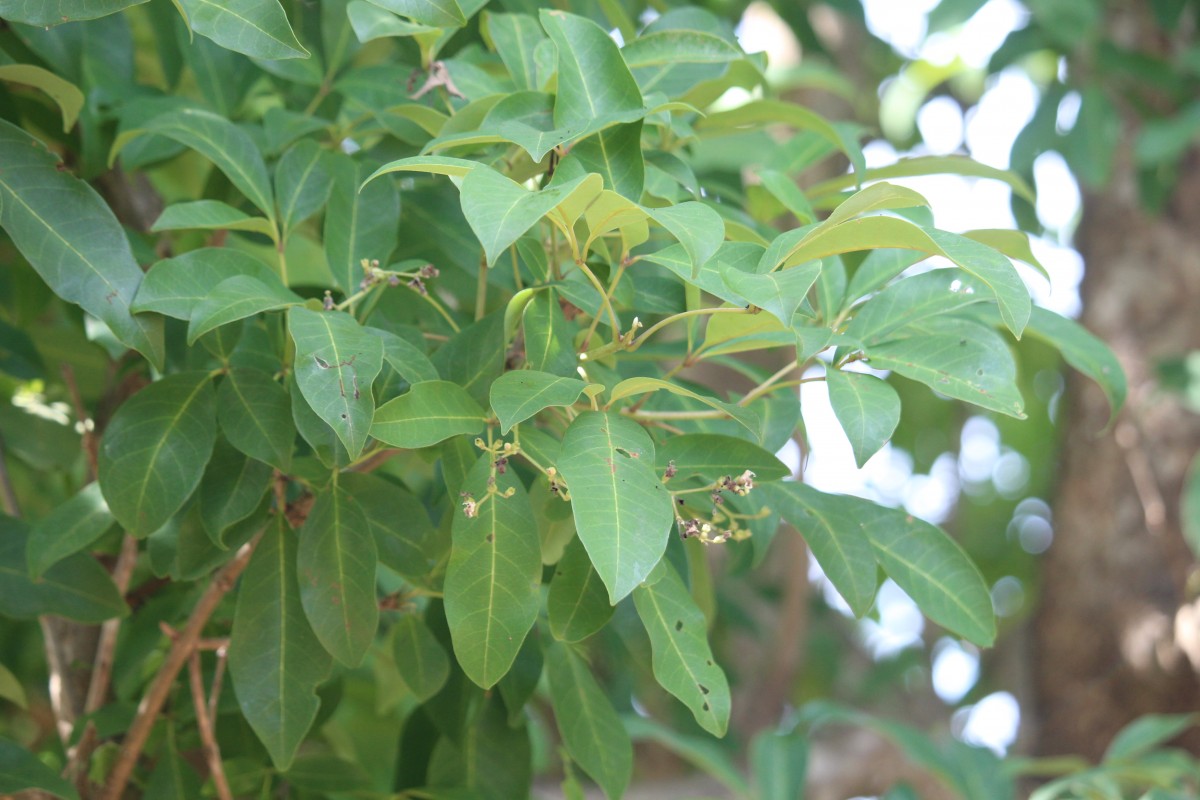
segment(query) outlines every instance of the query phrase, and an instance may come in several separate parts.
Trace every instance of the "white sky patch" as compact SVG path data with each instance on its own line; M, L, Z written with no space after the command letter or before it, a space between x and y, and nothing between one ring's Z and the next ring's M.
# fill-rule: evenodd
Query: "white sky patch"
M1010 67L989 79L987 88L979 103L967 113L966 138L969 151L973 158L987 165L1002 169L1009 167L1009 157L1013 141L1033 116L1039 99L1039 91L1027 75L1018 68Z
M1021 716L1018 702L1013 695L1007 692L996 692L985 697L973 706L961 710L954 715L955 726L961 739L968 744L986 747L992 750L998 755L1003 756L1016 738Z
M963 25L958 37L960 42L959 55L966 63L979 68L983 68L1010 32L1026 25L1030 15L1027 9L1020 3L1015 0L990 0Z
M1072 173L1061 155L1052 151L1040 154L1035 161L1033 169L1037 193L1037 201L1036 208L1039 221L1050 230L1066 233L1073 229L1081 208L1081 193Z
M945 703L954 704L959 702L976 683L979 673L979 653L973 646L964 645L957 640L949 637L942 637L935 645L933 651L931 674L932 684L935 692Z
M890 44L897 52L911 59L919 56L920 45L924 41L927 28L926 15L940 0L912 0L908 2L900 3L895 0L862 0L867 26L871 33Z
M963 114L958 102L948 96L940 95L930 100L919 109L917 115L917 126L926 147L934 155L944 155L956 152L962 147L964 139L964 123Z

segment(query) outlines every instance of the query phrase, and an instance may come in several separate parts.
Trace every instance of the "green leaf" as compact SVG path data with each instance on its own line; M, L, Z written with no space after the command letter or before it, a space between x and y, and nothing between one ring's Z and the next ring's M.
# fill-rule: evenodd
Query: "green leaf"
M573 405L585 391L589 391L589 384L576 378L567 378L532 370L506 372L493 383L490 390L491 405L501 424L501 432L506 435L513 426L525 421L548 407ZM591 384L592 393L603 389L600 385Z
M508 724L512 728L520 728L526 719L526 707L537 690L543 673L544 659L541 645L538 640L536 627L523 643L514 662L508 673L498 682L497 687L507 709Z
M657 450L657 468L664 472L672 461L678 477L698 475L715 481L725 476L737 476L746 470L752 471L760 482L774 481L792 474L790 469L773 454L753 443L731 436L704 433L671 435Z
M27 561L30 577L36 580L52 565L90 545L108 530L115 521L101 493L99 484L92 482L33 526L27 546Z
M1075 322L1043 308L1034 307L1027 331L1034 337L1045 341L1058 349L1067 363L1097 383L1103 391L1108 400L1112 419L1123 406L1127 392L1126 376L1120 363L1106 344Z
M489 494L489 481L493 472L492 458L486 454L475 463L463 484L463 491L479 505L475 516L468 516L462 508L453 509L452 528L453 545L444 583L445 608L456 657L467 677L485 689L491 688L508 672L526 636L536 620L540 602L541 557L536 524L525 489L512 470L494 476L497 494ZM512 497L501 496L512 489Z
M99 483L111 511L128 533L140 539L161 528L181 507L199 484L216 439L215 395L209 373L186 372L168 376L146 387L120 406L104 432L98 458Z
M187 341L189 346L206 333L227 324L268 311L279 310L303 304L304 299L285 288L273 275L268 283L248 275L238 275L223 280L193 307L187 334Z
M556 466L568 483L577 531L609 593L611 603L615 605L648 576L663 555L674 516L672 499L654 472L654 444L645 431L634 421L612 412L583 412L573 421L563 438L561 453Z
M322 646L342 664L354 668L361 663L374 638L378 624L379 612L375 588L377 557L376 545L363 511L346 491L335 486L319 494L299 534L297 565L300 582L300 597L305 614Z
M286 525L281 514L266 529L241 579L228 652L230 675L243 715L268 751L277 770L286 770L315 720L320 703L314 690L328 677L333 662L310 627L302 605L297 570L297 545L295 535Z
M541 9L538 18L557 50L557 92L554 113L554 125L559 128L584 128L595 119L621 112L639 112L643 105L641 93L616 44L600 26L588 19L561 11Z
M363 183L363 187L372 182L378 177L396 172L423 172L444 175L457 179L464 177L479 166L479 162L463 159L438 156L418 156L399 159L388 163L375 170Z
M173 204L165 209L151 228L152 232L194 229L250 231L274 238L275 233L272 223L264 217L252 217L224 203L214 200L200 200ZM240 255L238 251L228 251Z
M845 175L822 182L809 188L808 195L815 198L831 194L853 186L857 183L895 178L943 174L988 178L1005 182L1020 196L1032 204L1036 202L1036 197L1030 187L1017 173L989 166L964 156L923 156L903 159L891 165L875 168L853 175Z
M827 367L825 374L831 406L851 444L857 465L861 469L869 458L877 452L891 437L900 419L901 402L898 394L888 383L874 376Z
M509 727L501 698L493 695L476 714L457 739L446 736L441 737L434 746L428 762L427 781L433 786L454 788L438 790L433 796L437 800L509 800L531 796L532 786L532 751L528 729L523 725L515 729Z
M300 223L319 211L325 204L330 194L332 178L326 166L326 152L314 139L301 139L284 152L277 164L274 177L280 224L284 238Z
M275 273L260 260L239 251L227 248L203 248L155 263L146 274L132 305L132 309L138 313L152 311L182 320L190 320L194 309L213 289L224 281L237 276L249 277L269 286L278 284L279 280Z
M482 406L488 404L488 393L491 383L502 373L507 345L503 333L504 314L501 310L487 316L459 332L432 356L432 363L442 377L461 386Z
M482 431L486 415L484 411L460 385L446 381L436 380L417 383L406 393L382 405L376 412L370 431L372 436L391 446L410 449L430 446L457 435L476 434Z
M0 68L0 81L6 81L35 87L49 96L60 108L63 119L63 131L68 132L74 125L84 104L84 94L72 83L47 70L37 66L25 64L2 64Z
M906 335L867 348L868 364L875 369L888 369L925 384L939 393L1020 419L1024 418L1023 401L1016 385L1016 367L1012 354L1003 338L992 329L965 319L950 317L935 317L895 332L894 336Z
M759 175L763 187L774 197L802 224L806 224L816 221L816 216L807 197L794 180L782 173L774 170L762 170Z
M419 616L410 613L401 617L394 627L394 658L401 677L420 703L430 699L445 685L450 673L449 659L444 649Z
M980 646L992 646L996 631L991 595L980 571L958 544L938 528L899 509L885 508L857 498L846 498L856 522L869 538L877 560L885 573L909 595L929 619Z
M535 91L541 88L541 78L534 53L538 44L546 40L545 34L535 18L527 14L500 13L485 11L482 16L481 31L504 63L518 89Z
M594 181L588 176L535 192L528 191L515 182L486 166L479 165L463 178L461 189L462 209L468 223L483 246L489 268L513 244L543 217L568 200L576 192L599 191Z
M0 0L0 16L7 21L39 26L56 26L63 23L93 19L117 13L125 8L147 2L147 0Z
M762 800L792 800L803 796L808 760L808 735L804 730L798 729L788 733L766 730L760 733L752 740L750 748L750 761L758 798Z
M1135 719L1120 730L1113 738L1105 752L1102 760L1106 763L1117 760L1131 760L1145 755L1150 751L1165 744L1196 724L1197 719L1194 714L1149 714Z
M374 4L393 12L409 18L420 24L435 28L442 27L458 28L466 25L467 19L456 0L370 0Z
M566 320L558 301L558 294L550 288L537 292L524 309L522 318L526 363L532 369L569 378L577 374L578 358L574 350L572 330Z
M744 777L740 766L734 763L726 748L709 736L680 734L648 717L627 714L621 719L634 742L652 742L675 754L698 770L705 773L727 788L729 797L746 798L754 796Z
M301 307L293 307L288 314L289 329L296 348L294 373L298 387L312 410L335 431L352 459L357 458L364 447L375 411L371 387L383 364L383 342L361 327L352 316L343 312L314 311Z
M628 123L616 125L579 141L571 149L567 159L577 162L584 172L601 174L605 187L635 202L641 199L645 180L645 165L641 143L643 124L641 120Z
M265 372L248 369L232 369L223 378L217 393L217 416L226 439L236 448L251 458L267 463L285 472L289 469L296 432L292 419L291 406L286 390Z
M631 741L616 712L582 659L563 644L551 643L546 650L546 666L555 718L565 746L572 759L600 786L609 800L620 800L631 780L633 765L633 750Z
M885 340L889 334L907 325L930 317L948 314L971 305L989 300L988 291L974 279L955 269L937 269L902 279L885 288L857 309L846 330L846 335L869 345Z
M692 268L691 275L692 280L698 275L702 267L717 252L725 238L725 223L717 212L700 202L689 201L664 208L644 208L647 214L659 225L666 229L677 239L689 256Z
M874 601L877 576L876 559L868 536L859 524L860 505L867 502L847 497L823 494L797 481L758 486L754 492L761 492L765 501L802 535L825 574L856 615L860 617L866 614Z
M259 506L270 485L272 474L271 467L264 463L247 457L223 441L219 441L200 485L197 495L200 519L208 535L217 546L224 548L228 546L224 538L227 529L250 516Z
M271 220L275 219L273 197L267 171L260 152L249 135L224 117L199 109L183 109L163 114L153 118L139 128L123 132L114 142L110 155L110 162L132 140L147 134L159 135L178 142L196 151L215 164L243 194ZM189 2L211 3L213 0L185 0Z
M256 58L273 60L309 57L309 53L298 41L278 0L176 0L185 13L190 27L197 33L210 39L225 48Z
M362 260L376 260L385 265L398 242L397 227L400 211L400 197L392 180L362 183L365 168L343 157L332 160L333 181L324 223L324 245L326 257L336 283L347 295L356 291L363 278Z
M58 168L60 161L37 140L4 120L0 122L0 223L16 247L55 293L101 319L121 342L145 355L156 366L161 368L165 357L162 321L152 317L134 317L129 306L143 278L121 226L102 198L89 185Z
M714 661L707 639L707 624L703 613L695 604L679 576L671 566L664 562L649 579L634 590L633 597L637 612L650 638L652 650L652 666L657 683L689 707L699 725L716 737L724 736L728 725L730 712L730 692L724 672Z
M744 271L729 263L721 265L721 277L729 288L754 305L773 315L785 325L790 325L796 310L803 301L821 273L822 265L821 261L814 261L787 270L760 274Z
M1194 553L1200 553L1200 453L1193 460L1186 474L1182 491L1180 512L1182 532L1185 540Z
M644 256L644 260L664 266L688 284L693 285L726 302L740 306L746 304L746 299L730 288L722 278L722 273L728 269L750 272L755 271L756 265L764 252L764 248L758 244L743 242L723 242L712 257L702 264L699 272L693 272L692 258L681 245L674 245Z
M646 377L637 377L624 380L610 390L610 405L628 397L654 391L662 390L700 402L722 412L738 422L756 437L759 435L760 421L754 410L697 393L669 381Z
M421 501L400 486L376 474L360 473L346 473L339 476L339 485L354 498L366 516L377 547L380 563L415 583L424 584L442 554L444 541L439 532L435 530Z
M745 54L733 44L718 35L698 30L663 30L645 34L627 43L621 50L621 54L635 77L644 95L654 91L663 92L672 97L677 97L699 82L720 75L724 64L743 58Z
M7 700L24 710L28 709L27 695L18 678L4 665L0 663L0 698Z
M9 793L18 793L27 790L37 789L67 800L78 800L79 796L69 782L59 776L56 771L42 762L32 753L13 742L0 738L0 792ZM0 15L9 16L8 6L17 1L4 2L0 0Z
M347 5L347 13L357 39L363 44L381 38L415 36L419 34L438 34L439 29L406 21L392 13L370 2L363 0L354 0Z
M582 641L598 631L610 620L615 610L609 603L606 589L590 560L582 541L576 537L567 545L555 569L548 596L547 605L550 628L553 636L558 640L573 643Z
M145 786L144 794L149 797L161 798L161 800L197 800L201 797L202 783L199 776L179 755L174 721L171 721L167 730L166 740Z
M112 618L126 616L129 610L105 568L89 555L78 552L50 566L38 580L31 580L26 572L28 529L21 521L0 515L0 615L17 619L32 619L40 615L53 614L83 623L96 624Z

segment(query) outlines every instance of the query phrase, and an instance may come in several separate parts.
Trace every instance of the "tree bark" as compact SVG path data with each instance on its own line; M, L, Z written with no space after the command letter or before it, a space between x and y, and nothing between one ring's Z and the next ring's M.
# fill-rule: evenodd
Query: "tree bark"
M1130 154L1135 128L1127 124L1109 187L1086 194L1077 244L1085 260L1082 323L1112 346L1130 378L1129 401L1111 431L1104 431L1109 412L1103 395L1081 375L1070 376L1062 417L1065 431L1055 511L1055 537L1043 564L1040 607L1035 618L1036 750L1043 755L1077 753L1097 760L1119 728L1141 714L1200 710L1200 607L1193 606L1187 584L1195 579L1196 561L1181 535L1179 504L1186 469L1200 447L1200 419L1157 381L1157 363L1200 346L1200 159L1194 152L1180 165L1177 186L1168 207L1156 216L1143 211ZM1165 34L1150 22L1149 2L1120 8L1109 21L1109 35L1124 47L1164 49ZM1200 736L1183 741L1194 752L1200 752Z

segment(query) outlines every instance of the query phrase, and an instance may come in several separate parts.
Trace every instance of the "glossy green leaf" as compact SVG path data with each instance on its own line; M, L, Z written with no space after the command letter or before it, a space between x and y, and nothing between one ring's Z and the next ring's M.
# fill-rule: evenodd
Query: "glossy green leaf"
M363 329L350 315L343 312L314 311L301 307L293 307L288 314L289 329L296 348L294 373L298 387L312 410L334 430L352 458L357 458L364 447L375 411L371 387L383 364L383 342Z
M759 174L763 187L774 197L802 224L806 224L816 221L816 216L807 197L794 180L783 173L775 170L762 170Z
M278 517L266 529L240 582L228 654L230 675L242 713L268 751L276 768L286 771L315 720L320 703L314 690L328 677L333 662L312 630L302 605L298 576L296 534Z
M645 208L646 213L658 224L670 232L680 243L690 258L692 267L691 278L696 277L704 264L715 254L725 238L725 228L723 220L717 212L700 202L690 201L662 208Z
M377 328L367 328L368 332L381 338L384 344L384 361L403 378L411 384L439 380L439 375L428 356L413 344L399 336Z
M290 402L283 387L264 372L247 369L232 369L223 377L217 393L217 414L221 429L229 443L246 455L285 471L289 470L296 431L292 418Z
M485 455L476 462L465 479L462 490L479 505L475 516L468 516L462 507L453 508L452 532L453 546L444 584L445 608L457 661L468 677L482 688L490 688L507 673L537 616L540 600L541 557L536 524L524 487L511 469L495 476L495 486L500 494L489 495L488 488L493 468L491 458ZM501 496L513 489L511 497Z
M365 515L376 543L380 564L389 568L413 582L423 583L443 553L444 540L433 526L421 501L401 486L376 474L364 473L346 473L339 476L339 486L352 496Z
M899 280L885 288L857 309L846 330L846 334L868 345L885 340L890 333L911 323L931 317L950 313L973 304L988 301L990 293L973 278L955 269L938 269Z
M236 275L220 282L206 296L193 306L187 336L188 345L192 345L201 336L221 326L268 311L280 310L304 303L303 299L286 288L272 275L270 282L246 275Z
M37 140L6 121L0 120L0 163L4 164L0 177L0 223L16 247L54 292L69 302L76 303L103 321L121 342L143 354L160 369L165 356L161 319L132 316L130 306L143 277L121 226L102 198L87 184L59 168L60 161Z
M698 30L661 30L650 33L646 33L628 42L621 50L621 54L632 72L643 93L662 92L672 97L677 97L701 81L719 76L727 63L744 57L744 53L729 41L712 33Z
M1029 235L1023 231L1008 229L975 229L962 233L965 237L989 246L1012 259L1021 261L1035 268L1050 282L1051 277L1049 272L1033 253Z
M464 159L438 156L417 156L399 159L388 163L375 170L363 183L364 187L383 175L399 172L419 172L444 175L454 178L463 178L478 166L479 162Z
M1020 196L1031 203L1036 201L1035 195L1027 183L1015 172L994 168L965 156L924 156L902 159L891 165L871 169L855 176L847 175L827 180L811 187L808 191L810 197L817 197L830 194L853 186L859 182L942 174L989 178L1005 182Z
M563 644L553 643L546 648L546 666L555 718L565 746L572 759L600 786L609 800L620 800L631 780L633 765L633 749L629 736L608 699L582 659Z
M121 405L105 430L100 446L98 464L99 482L105 498L114 516L131 535L142 538L159 529L181 507L199 484L216 439L216 403L210 375L202 372L185 372L168 376L146 387Z
M326 152L314 139L301 139L284 152L276 166L274 180L281 229L285 237L295 226L319 211L325 204L330 194L332 177L326 166Z
M186 15L189 25L195 32L210 39L225 48L257 58L274 60L310 57L309 53L298 41L278 0L177 0Z
M279 280L275 273L260 260L244 253L227 248L201 248L176 257L159 261L146 273L131 308L137 312L152 311L182 320L190 320L193 310L213 289L224 281L237 276L249 277L269 286L278 284Z
M400 197L392 180L363 182L365 168L346 158L331 159L332 184L324 225L324 245L326 257L335 282L347 295L356 291L363 278L362 260L377 260L384 266L398 243L397 227L400 214Z
M562 377L533 370L509 371L493 382L490 391L491 406L500 422L502 434L507 434L512 427L532 417L549 406L572 406L590 386L580 379ZM597 385L593 385L597 391L603 388Z
M393 12L409 18L420 24L436 28L441 27L459 28L466 25L466 17L456 0L370 0L374 4Z
M697 606L675 570L664 561L648 579L634 590L633 597L637 612L650 638L652 649L652 666L657 683L689 707L699 725L714 736L724 736L728 725L731 706L729 687L723 670L715 663L707 639L707 626L703 612Z
M31 86L40 90L50 97L59 106L63 119L63 131L68 132L74 125L84 104L84 96L77 86L50 71L34 65L24 64L0 64L0 81L8 82Z
M538 44L546 40L546 36L536 18L526 14L499 13L486 10L482 17L481 30L506 66L518 89L535 91L541 88L542 81L534 53Z
M704 263L698 272L693 273L692 260L682 245L674 245L644 256L644 260L662 265L683 280L724 301L743 307L747 301L728 286L722 278L722 270L735 269L745 272L753 271L764 251L763 246L745 242L723 242L713 256Z
M755 493L761 493L764 501L802 535L825 574L856 615L864 616L873 604L877 585L876 559L868 536L860 526L856 515L865 501L842 496L824 494L798 481L757 486Z
M79 796L74 788L53 769L45 764L35 755L17 744L6 739L0 739L0 792L9 793L17 793L36 789L66 800L78 800ZM0 2L0 14L9 15L5 6L10 5L17 0L13 0L9 3Z
M415 384L408 392L382 405L376 412L370 431L372 436L394 447L412 449L429 446L458 435L481 433L486 415L484 411L464 389L455 383L437 380Z
M267 464L247 457L227 443L219 440L197 493L200 518L205 530L216 545L226 547L225 533L232 526L250 516L259 506L270 485L273 470Z
M531 369L570 378L577 374L578 358L574 349L572 331L560 307L557 293L551 289L536 293L525 307L522 317L526 362Z
M672 462L677 476L683 478L696 474L714 481L727 476L737 476L746 470L752 471L760 482L774 481L790 475L791 471L776 456L759 446L743 439L719 434L697 433L669 436L663 444L657 448L657 468L663 473Z
M1023 401L1016 384L1016 365L1007 344L999 334L987 327L967 320L950 317L935 317L895 332L894 336L904 335L908 338L894 338L867 349L869 366L878 369L890 369L906 377L923 383L939 393L1020 419L1024 418Z
M436 34L438 29L407 21L373 3L362 0L354 0L347 5L347 13L354 32L360 43L366 43L381 38L415 36L419 34Z
M267 218L250 216L224 203L214 200L199 200L190 202L177 203L167 207L162 213L151 228L152 232L193 229L228 230L248 231L271 237L275 237L275 228Z
M464 216L484 248L489 266L493 265L502 254L544 216L566 201L576 192L599 191L588 176L535 192L530 192L512 180L481 164L463 178L461 189L461 200Z
M582 641L598 631L611 619L614 609L608 600L607 592L580 539L574 538L567 546L556 566L548 595L547 605L550 628L553 636L558 640L572 643Z
M110 161L132 140L147 134L162 136L182 144L196 151L215 164L243 194L270 219L274 221L274 202L267 171L260 152L249 135L224 117L199 109L184 109L166 113L153 118L139 128L123 132L114 142L110 156ZM211 4L211 0L187 0L191 2L202 2Z
M859 469L891 438L900 419L901 402L898 394L889 384L875 376L841 370L829 367L825 374L830 404L850 443Z
M656 378L641 377L626 379L612 388L609 394L610 404L629 397L660 390L665 391L700 402L731 417L742 425L755 436L759 435L760 421L756 412L752 409L695 392L672 382Z
M564 436L556 467L568 483L577 531L614 604L626 596L647 577L663 555L674 516L671 497L654 472L654 444L644 430L632 420L612 412L584 412L574 420Z
M395 663L405 684L419 701L424 702L436 694L445 685L450 673L450 662L446 652L419 616L410 613L402 616L394 627L394 643L393 648Z
M147 0L0 0L0 16L8 21L40 26L54 26L69 22L93 19L117 13L125 8L147 2Z
M300 583L300 598L306 616L323 648L340 662L352 668L360 664L372 642L378 625L379 612L375 588L377 550L368 522L362 510L346 491L335 486L318 495L299 534L297 566Z
M721 277L730 289L759 308L775 316L783 325L790 325L796 310L803 301L821 273L822 264L819 260L781 271L765 273L745 272L728 263L721 265Z
M616 113L640 111L643 105L641 93L616 44L600 26L588 19L561 11L542 9L539 13L540 22L556 48L558 63L556 100L554 110L554 124L560 128L584 128L595 119Z
M115 521L101 493L99 484L93 482L34 525L30 534L27 547L27 561L30 577L36 580L52 565L90 545L108 530Z
M126 616L129 610L105 568L88 554L76 553L52 565L35 581L28 576L26 564L27 558L28 529L21 521L0 515L0 615L17 619L32 619L40 615L53 614L83 623L96 624L112 618Z
M639 201L642 195L645 179L645 163L642 151L642 120L613 126L577 142L571 149L568 158L577 162L584 172L601 174L605 187L635 202Z

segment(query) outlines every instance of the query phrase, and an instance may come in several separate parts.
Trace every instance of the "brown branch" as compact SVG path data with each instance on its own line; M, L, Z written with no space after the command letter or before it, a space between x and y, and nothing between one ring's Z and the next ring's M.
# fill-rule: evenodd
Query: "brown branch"
M208 707L209 716L215 720L217 714L218 704L227 662L227 656L228 638L215 651L217 661L211 689L209 694Z
M261 531L238 551L237 555L217 573L194 608L184 629L173 642L166 659L139 705L137 715L129 729L110 774L105 792L102 796L105 800L121 800L129 780L160 712L180 671L192 653L204 627L224 596L234 585L238 577L247 565L262 535Z
M199 651L193 650L189 658L189 682L199 731L206 759L217 796L221 800L232 800L232 795L223 768L218 744L214 732L202 681Z
M95 431L95 424L88 412L79 389L72 366L64 363L61 367L62 376L72 402L76 417L82 429L82 445L88 467L88 483L95 481L98 473L98 446Z

